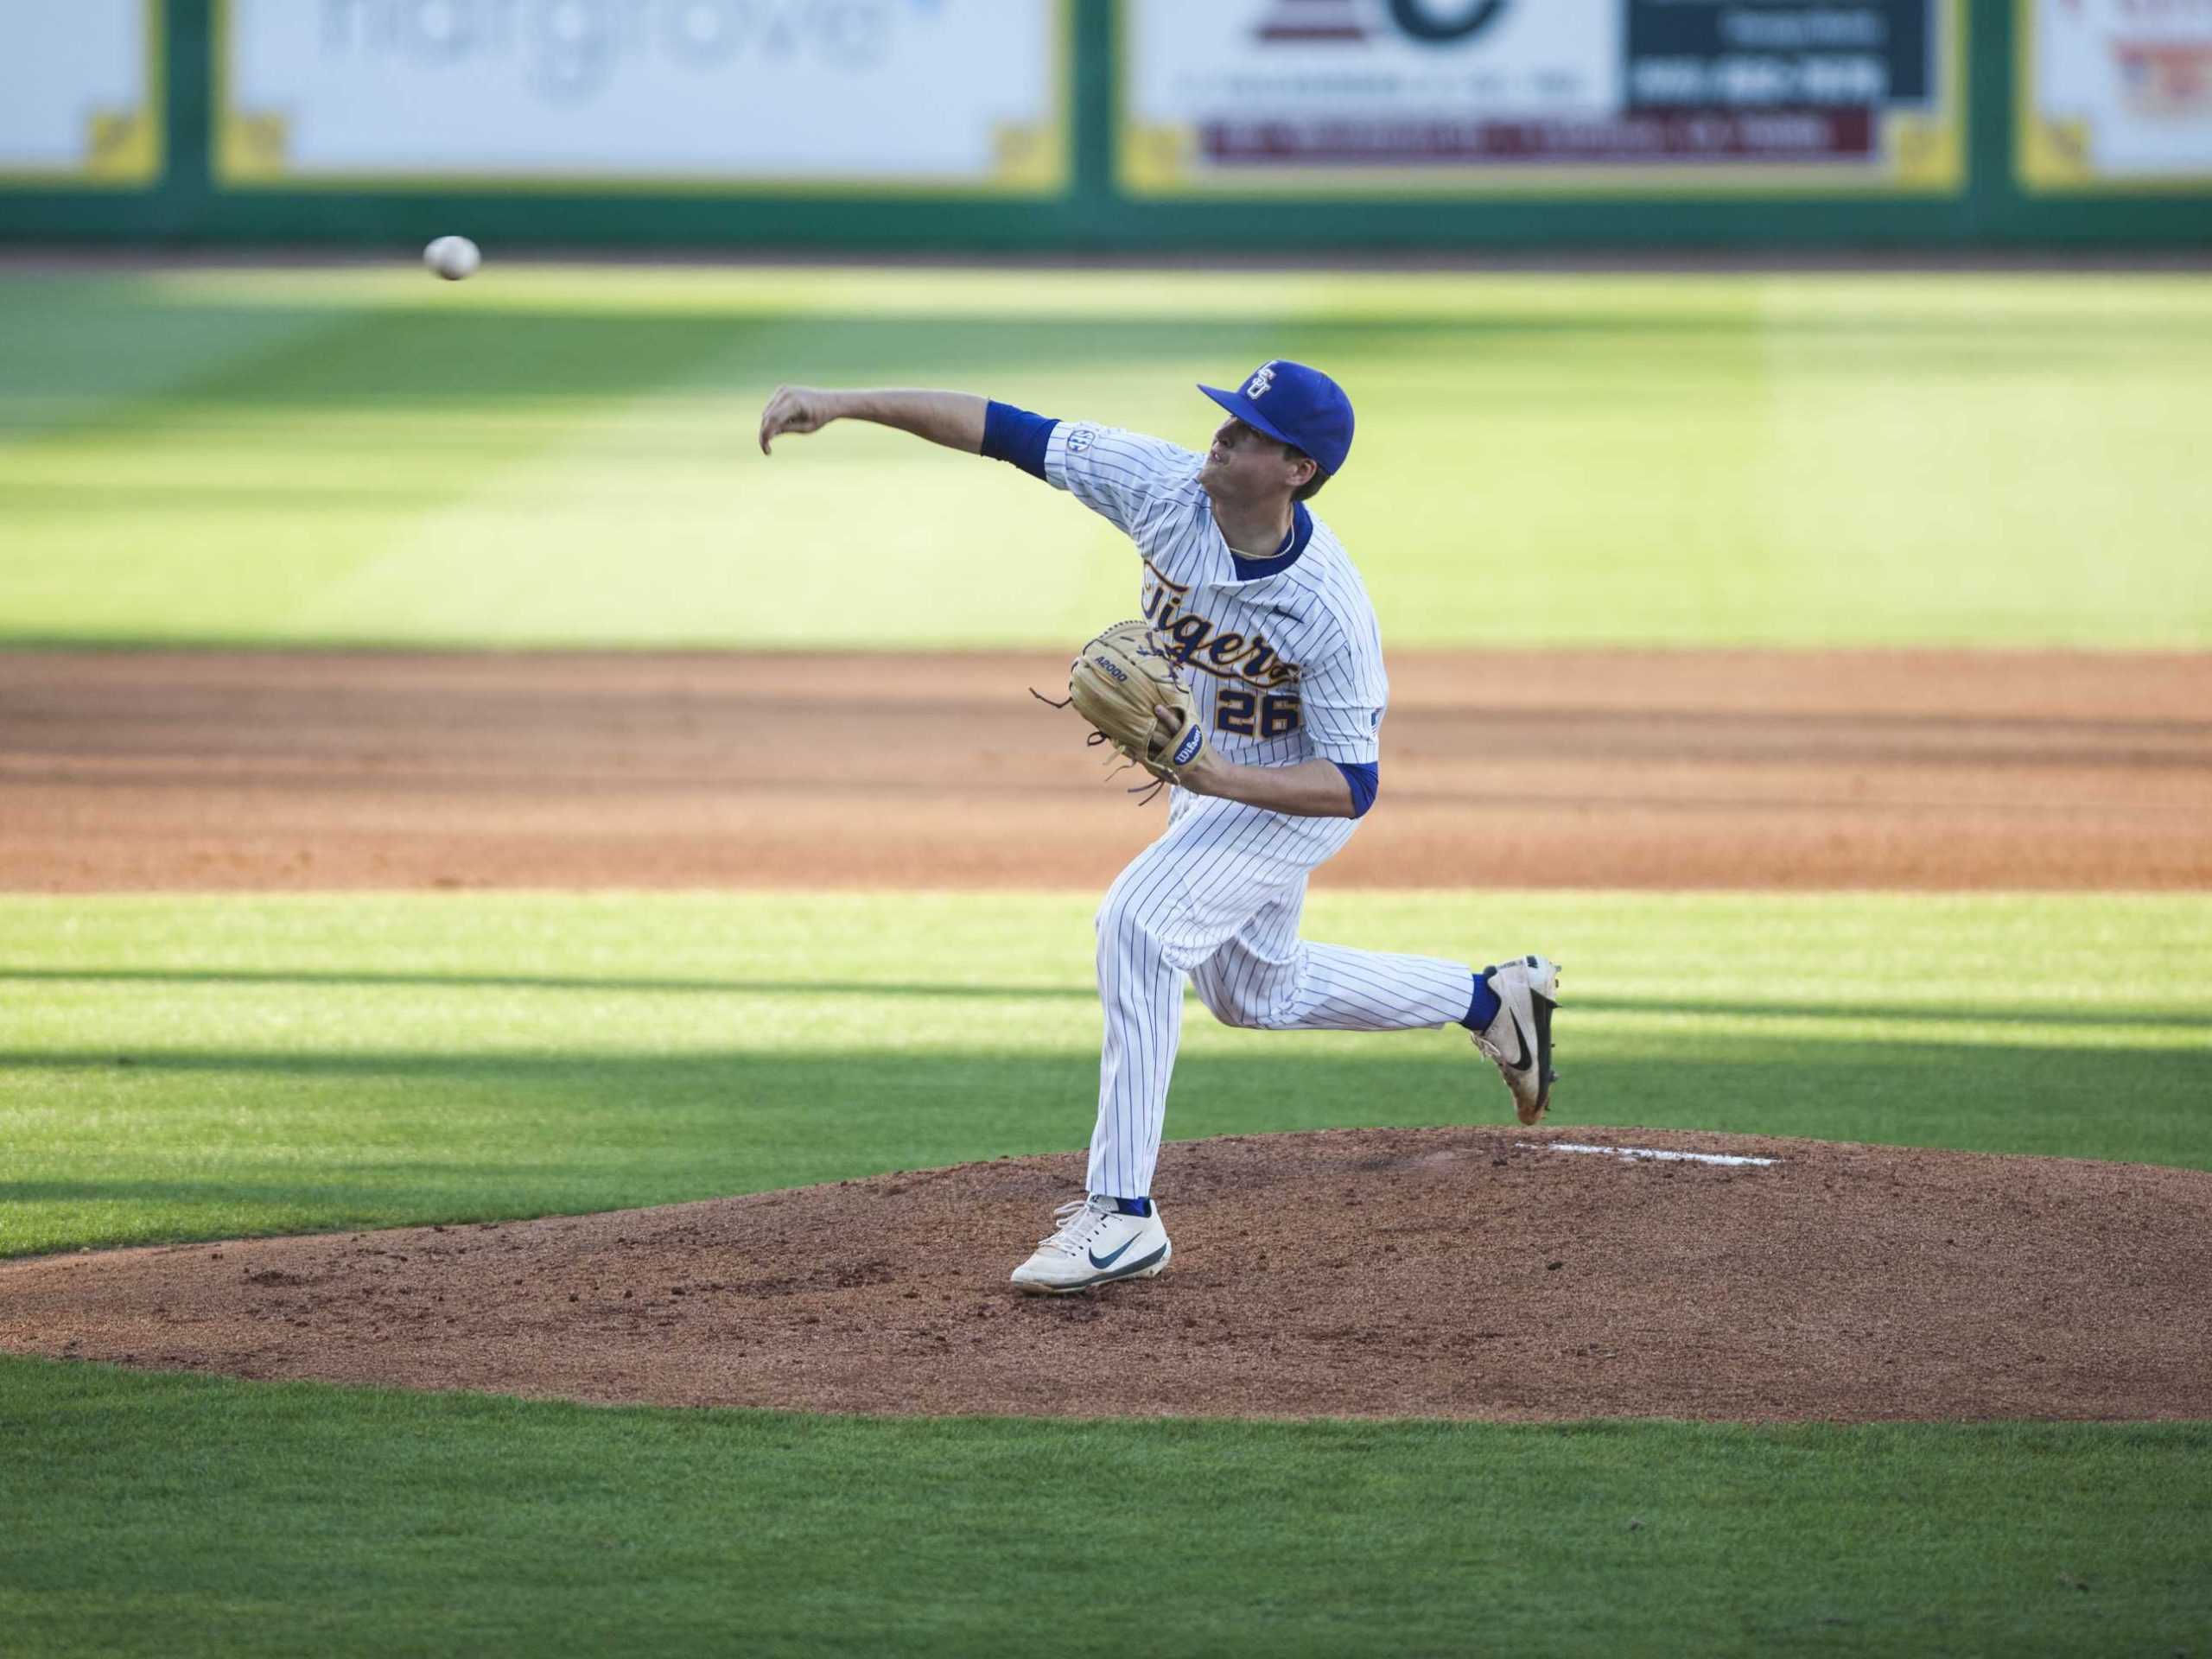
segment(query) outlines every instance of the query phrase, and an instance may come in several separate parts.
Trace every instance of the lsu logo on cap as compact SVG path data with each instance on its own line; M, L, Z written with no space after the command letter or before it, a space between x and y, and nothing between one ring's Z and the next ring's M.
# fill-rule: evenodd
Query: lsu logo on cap
M1257 369L1243 389L1245 397L1256 400L1264 396L1271 388L1274 376L1275 361L1272 360Z

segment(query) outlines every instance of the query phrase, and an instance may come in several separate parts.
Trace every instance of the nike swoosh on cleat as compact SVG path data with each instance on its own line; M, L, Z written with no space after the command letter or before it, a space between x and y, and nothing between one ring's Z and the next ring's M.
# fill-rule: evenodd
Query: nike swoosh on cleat
M1091 1265L1096 1268L1104 1269L1109 1267L1125 1253L1141 1235L1135 1235L1112 1253L1102 1258L1093 1251L1086 1251Z
M1509 1013L1509 1016L1520 1051L1518 1058L1511 1062L1511 1069L1517 1071L1526 1071L1531 1064L1531 1056L1526 1036L1516 1016Z

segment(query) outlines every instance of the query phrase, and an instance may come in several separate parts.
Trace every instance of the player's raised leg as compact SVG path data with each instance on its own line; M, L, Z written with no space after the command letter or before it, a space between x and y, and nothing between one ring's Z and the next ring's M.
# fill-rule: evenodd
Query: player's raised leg
M1461 962L1304 942L1298 935L1305 887L1302 881L1259 911L1238 932L1191 972L1194 986L1207 1007L1225 1025L1262 1029L1384 1031L1440 1027L1459 1020L1468 1009L1474 970Z
M1478 970L1454 961L1306 942L1299 937L1303 882L1260 911L1192 974L1194 988L1217 1019L1233 1026L1275 1030L1397 1030L1459 1023L1467 1027L1478 1047L1498 1066L1523 1123L1538 1122L1548 1107L1552 1067L1552 1014L1557 1000L1558 968L1543 957L1530 955Z

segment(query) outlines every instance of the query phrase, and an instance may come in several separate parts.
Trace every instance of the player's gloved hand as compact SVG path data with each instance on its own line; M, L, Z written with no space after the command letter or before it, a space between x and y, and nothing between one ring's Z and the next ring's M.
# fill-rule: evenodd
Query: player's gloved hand
M1096 733L1092 742L1103 741L1161 781L1179 783L1207 751L1190 688L1168 644L1142 620L1117 624L1088 642L1070 664L1069 700Z
M764 454L770 453L772 439L786 433L800 435L813 433L838 417L842 412L835 392L812 388L780 385L764 408L760 430L760 446Z

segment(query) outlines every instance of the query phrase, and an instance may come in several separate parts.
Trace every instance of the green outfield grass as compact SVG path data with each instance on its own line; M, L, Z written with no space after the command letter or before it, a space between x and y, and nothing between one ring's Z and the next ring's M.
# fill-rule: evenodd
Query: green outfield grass
M2202 1653L2212 1633L2212 1424L1832 1427L864 1421L727 1412L620 1411L177 1377L0 1359L0 1650L29 1654L900 1653ZM0 1252L638 1205L1084 1142L1096 1039L1087 894L0 896ZM2200 895L1318 894L1310 932L1380 947L1479 956L1541 944L1568 963L1558 1121L1679 1125L2212 1166L2212 899ZM1224 1031L1193 1007L1169 1134L1506 1120L1496 1077L1450 1033L1288 1036Z
M0 281L0 642L1061 645L1129 607L1133 566L1114 532L1007 468L944 454L895 435L847 428L760 458L752 442L760 404L777 381L947 385L1198 442L1213 421L1192 380L1230 381L1267 356L1308 358L1345 381L1361 412L1355 461L1318 504L1360 558L1392 644L1936 643L2175 646L2212 645L2212 475L2196 452L2212 420L2212 278L2110 275L1381 276L508 267L450 286L415 269L98 273Z
M0 1252L642 1205L1088 1143L1098 1038L1088 894L593 894L0 897ZM1701 1128L2212 1166L2212 899L2201 895L1686 895L1463 893L1317 894L1309 936L1479 961L1541 947L1567 963L1555 1122ZM1510 1122L1502 1085L1457 1033L1282 1034L1223 1029L1193 1001L1167 1124L1171 1139L1342 1125Z
M2212 1629L2205 1541L2212 1530L2212 1427L2180 1425L1742 1428L1659 1424L1566 1427L836 1421L760 1414L623 1410L238 1383L17 1362L0 1365L0 1619L10 1653L191 1655L562 1653L932 1654L2145 1654L2201 1653Z

